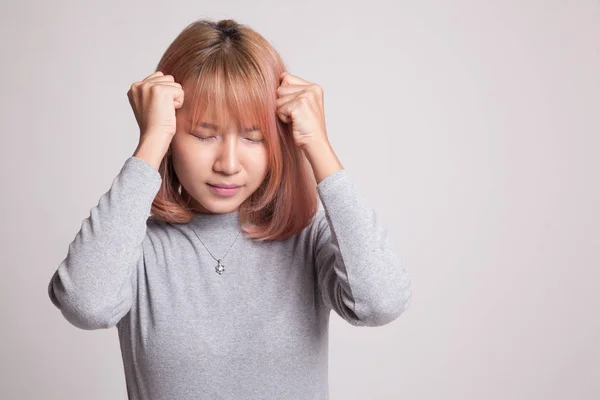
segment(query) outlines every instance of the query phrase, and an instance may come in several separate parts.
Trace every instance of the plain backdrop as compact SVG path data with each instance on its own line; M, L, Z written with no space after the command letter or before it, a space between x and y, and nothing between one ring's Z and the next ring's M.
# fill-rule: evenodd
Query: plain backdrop
M69 243L136 146L139 132L125 93L133 82L150 74L168 45L187 24L199 18L233 18L256 29L280 52L291 73L324 87L328 135L341 162L386 222L394 245L413 281L412 306L395 322L379 328L354 328L332 313L330 329L330 399L487 399L600 399L600 187L600 2L588 0L436 1L205 1L39 1L1 2L0 120L2 197L0 307L0 399L126 399L126 387L116 328L86 332L70 325L50 302L46 290L51 275L66 256Z

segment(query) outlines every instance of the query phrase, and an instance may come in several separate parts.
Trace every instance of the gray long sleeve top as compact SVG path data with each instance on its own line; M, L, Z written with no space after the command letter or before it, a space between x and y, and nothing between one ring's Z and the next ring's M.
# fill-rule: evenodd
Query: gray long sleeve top
M300 233L286 240L258 243L240 234L239 211L225 214L198 214L186 224L170 224L149 218L151 205L162 181L159 172L143 160L133 156L127 159L108 191L100 199L69 246L67 255L52 276L48 286L49 298L73 326L88 330L117 327L124 366L128 397L135 400L248 399L325 400L329 398L328 373L328 323L331 309L353 326L381 326L394 320L407 309L411 298L411 280L390 245L386 229L375 211L364 201L345 168L329 175L316 186L322 205L310 225ZM217 262L207 250L218 259L224 257L225 272L216 274Z

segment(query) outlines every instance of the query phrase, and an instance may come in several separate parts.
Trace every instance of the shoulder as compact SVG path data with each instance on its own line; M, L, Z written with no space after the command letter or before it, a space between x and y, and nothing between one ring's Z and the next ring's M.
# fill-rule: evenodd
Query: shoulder
M180 225L167 222L157 219L153 217L149 217L146 221L146 234L144 240L144 247L147 249L162 250L167 244L171 245L182 240L187 240L188 235L184 232Z

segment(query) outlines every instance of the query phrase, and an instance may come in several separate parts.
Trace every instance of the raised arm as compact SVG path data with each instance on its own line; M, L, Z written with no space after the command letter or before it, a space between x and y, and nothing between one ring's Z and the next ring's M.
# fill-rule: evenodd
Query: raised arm
M316 220L315 251L315 265L320 293L326 305L332 309L345 320L355 326L379 326L389 323L397 318L408 308L412 294L411 280L390 244L386 228L374 209L370 207L360 195L346 170L342 169L327 176L318 183L317 189L324 207L317 212Z
M143 261L142 243L147 231L147 219L150 214L151 205L160 187L162 179L157 169L142 159L132 156L126 160L120 172L113 181L109 191L102 195L97 205L91 209L89 217L82 221L81 228L69 246L67 255L52 276L48 286L48 294L52 302L72 325L87 330L109 328L113 326L130 310L133 300L133 289L135 285L137 264Z

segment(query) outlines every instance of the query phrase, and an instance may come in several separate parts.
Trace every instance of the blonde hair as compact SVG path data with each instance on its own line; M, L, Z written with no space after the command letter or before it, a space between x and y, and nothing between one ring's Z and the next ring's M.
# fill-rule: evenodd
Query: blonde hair
M202 19L189 24L167 48L156 68L166 75L172 75L175 81L192 88L192 93L185 92L185 101L192 105L192 127L202 117L208 104L214 107L216 118L222 119L227 109L242 125L257 125L263 134L268 156L268 171L264 181L254 193L240 205L240 218L243 231L253 239L261 241L285 239L305 228L316 214L318 206L315 177L303 152L294 142L290 124L283 123L276 114L276 90L279 85L281 74L287 69L280 56L267 40L248 26L229 19L218 21ZM185 203L179 191L181 185L173 168L170 151L163 159L159 169L163 182L152 204L151 213L152 218L170 223L188 223L195 214ZM216 120L218 126L225 126L228 121Z

